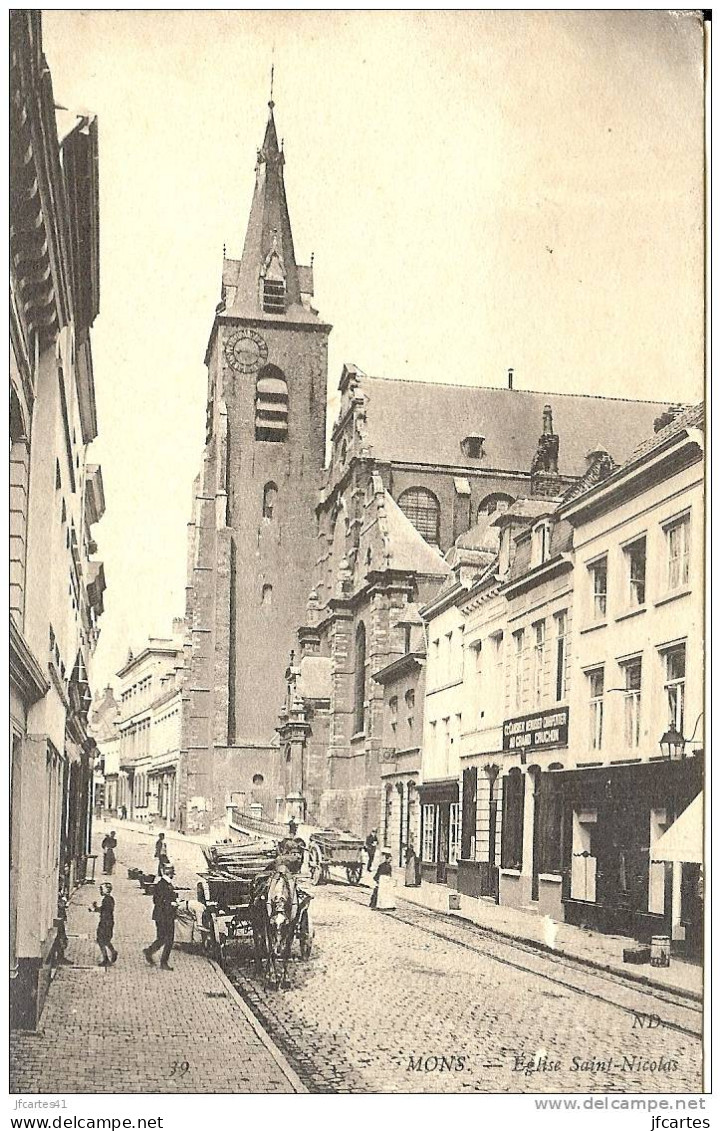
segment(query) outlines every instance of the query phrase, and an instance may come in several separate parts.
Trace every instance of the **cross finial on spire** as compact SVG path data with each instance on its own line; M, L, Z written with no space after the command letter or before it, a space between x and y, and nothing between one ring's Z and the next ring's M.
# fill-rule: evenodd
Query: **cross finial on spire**
M274 108L273 94L274 78L274 46L273 44L272 53L272 58L270 80L270 97L268 105L271 110Z

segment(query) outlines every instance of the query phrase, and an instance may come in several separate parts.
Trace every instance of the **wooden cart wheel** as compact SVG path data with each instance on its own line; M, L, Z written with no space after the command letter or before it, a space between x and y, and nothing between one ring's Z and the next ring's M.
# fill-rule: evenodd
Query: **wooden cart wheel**
M316 845L312 845L309 852L309 861L310 880L313 885L318 885L323 877L323 865L319 849Z
M349 883L356 885L360 883L363 867L361 863L348 865L346 868L346 875Z
M308 912L306 909L302 914L298 933L299 937L300 953L302 959L309 959L312 949L313 933Z
M221 965L221 969L224 965L224 949L220 943L216 927L216 920L211 914L209 917L209 932L206 943L206 947L211 957Z

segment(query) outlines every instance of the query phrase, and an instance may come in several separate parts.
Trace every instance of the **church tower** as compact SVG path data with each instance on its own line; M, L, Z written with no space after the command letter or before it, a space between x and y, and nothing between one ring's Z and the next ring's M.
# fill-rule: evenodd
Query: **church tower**
M327 389L327 346L330 329L312 306L312 267L297 264L284 185L284 154L278 141L271 100L263 144L257 155L254 191L241 260L224 258L221 291L205 359L208 370L207 432L202 471L195 484L194 514L189 526L187 612L189 626L180 795L184 804L183 822L188 829L205 829L223 821L228 798L242 807L262 804L264 817L282 791L275 727L285 688L284 671L297 623L302 621L317 554L315 509L324 461Z

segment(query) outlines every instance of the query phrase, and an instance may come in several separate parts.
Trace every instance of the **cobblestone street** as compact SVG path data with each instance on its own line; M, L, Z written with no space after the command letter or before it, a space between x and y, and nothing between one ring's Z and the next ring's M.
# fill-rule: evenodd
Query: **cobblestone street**
M254 971L247 942L230 951L226 973L291 1067L289 1072L263 1044L214 967L204 957L176 948L171 975L146 968L139 948L151 938L150 901L125 876L126 866L150 864L153 837L119 825L119 864L113 881L118 903L118 966L106 972L96 967L95 918L85 910L97 895L97 887L82 888L73 899L70 954L74 967L62 967L47 999L40 1035L13 1034L11 1056L13 1091L278 1092L306 1089L317 1092L681 1092L701 1089L700 1004L661 990L653 993L626 980L487 935L474 927L399 900L397 912L372 912L367 905L370 889L337 882L310 888L315 936L311 959L292 961L290 990L265 990ZM199 845L175 837L170 845L178 886L192 888L204 862ZM660 1017L648 1030L634 1018L634 1013ZM545 1058L545 1070L524 1071L533 1058Z
M682 1092L701 1088L701 1044L698 1038L671 1026L696 1030L700 1024L700 1007L659 998L594 971L480 936L477 932L399 901L397 913L376 913L367 908L368 889L355 890L342 883L312 889L316 935L311 960L294 964L290 991L264 991L239 953L229 975L312 1090L364 1092L589 1092ZM658 1028L644 1029L635 1022L633 1010L663 1018ZM520 1066L538 1057L546 1057L546 1071L524 1072Z

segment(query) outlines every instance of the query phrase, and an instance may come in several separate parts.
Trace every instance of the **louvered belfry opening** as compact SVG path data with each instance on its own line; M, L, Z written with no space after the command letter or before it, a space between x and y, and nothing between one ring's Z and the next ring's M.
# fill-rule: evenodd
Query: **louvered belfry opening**
M289 402L287 382L281 370L274 366L267 366L259 372L256 385L255 420L255 437L257 441L276 442L283 442L287 439Z
M286 290L284 281L267 278L263 280L263 312L273 314L281 314L285 313L286 305Z

